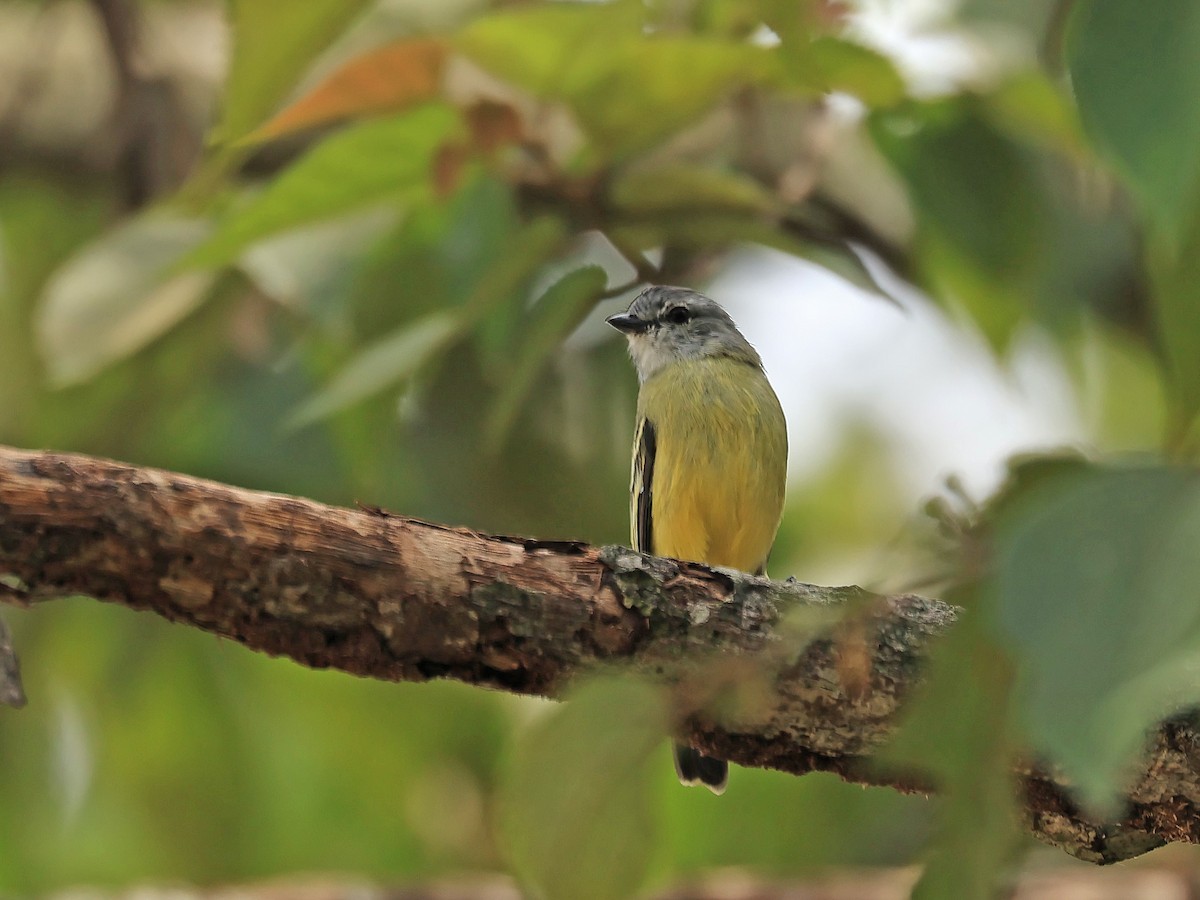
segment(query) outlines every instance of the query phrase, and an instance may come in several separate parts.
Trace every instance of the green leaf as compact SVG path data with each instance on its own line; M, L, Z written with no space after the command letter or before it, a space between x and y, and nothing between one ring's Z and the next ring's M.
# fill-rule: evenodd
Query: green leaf
M493 373L507 370L513 347L517 339L522 307L528 296L529 285L536 273L550 261L563 244L566 234L563 222L557 217L546 215L536 218L505 239L472 290L464 306L464 316L476 329L476 341L484 371Z
M1167 416L1166 387L1160 373L1160 361L1153 350L1127 332L1116 328L1096 328L1087 341L1088 364L1103 374L1103 387L1092 391L1096 396L1084 396L1081 406L1095 411L1089 416L1089 430L1096 444L1110 453L1123 454L1141 452L1161 441Z
M574 270L550 286L538 300L520 327L521 339L515 350L511 373L492 406L487 425L488 440L493 447L498 446L508 434L517 415L533 387L537 377L545 368L551 354L593 308L607 281L607 276L603 267L591 265Z
M36 312L35 327L39 348L52 384L63 386L84 381L108 365L137 351L183 318L202 302L214 280L210 272L171 274L174 263L205 238L211 227L204 221L171 217L156 212L133 219L106 234L64 264L49 281Z
M435 312L420 319L369 346L354 357L325 388L303 404L288 417L287 426L293 428L301 427L326 417L410 377L461 334L462 326L458 315L447 312Z
M426 312L461 304L476 286L485 272L502 256L522 227L510 186L477 172L452 196L443 200L429 194L410 203L398 227L362 255L346 300L352 311L355 334L384 334ZM396 284L405 284L404 294L398 296Z
M878 117L874 124L875 139L905 182L917 213L920 231L920 251L927 276L942 295L964 305L996 347L1005 347L1028 304L1036 276L1044 266L1050 213L1024 150L981 118L971 106L951 101L914 107L904 114Z
M552 215L542 215L532 220L506 239L498 248L488 267L481 275L465 304L465 313L471 321L476 321L496 306L497 302L516 291L524 282L535 274L563 244L566 234L562 220Z
M1037 249L1039 204L1032 181L1015 145L983 121L965 110L929 108L913 133L900 137L883 128L876 130L880 143L905 180L920 213L922 225L935 230L988 278L1000 280L1014 267L1018 267Z
M494 74L541 97L563 96L564 79L580 68L593 65L614 42L639 37L645 16L640 4L626 1L598 4L546 4L500 11L476 19L456 37L456 44L463 53Z
M863 45L839 38L824 36L811 41L801 54L795 55L811 85L823 92L839 91L853 95L870 107L877 108L892 106L906 97L906 86L895 66L887 57Z
M371 209L359 214L295 229L256 243L240 257L238 268L252 280L259 291L289 309L301 310L317 319L333 315L356 273L355 269L363 254L363 248L377 244L383 234L395 227L394 216L388 210ZM414 314L409 310L401 322L413 318ZM395 281L389 285L394 297Z
M584 59L563 84L564 97L602 155L620 160L646 148L697 120L721 101L745 85L764 83L777 79L778 57L769 49L743 43L730 43L699 38L639 37L612 46L597 59Z
M1060 153L1074 160L1085 162L1090 158L1085 151L1086 143L1076 109L1058 86L1041 72L1028 71L1016 74L997 86L988 94L980 98L985 105L987 115L1002 131L1052 152Z
M1172 414L1168 437L1172 451L1184 452L1188 449L1185 445L1191 425L1200 413L1200 252L1200 204L1193 211L1193 217L1183 238L1181 250L1176 256L1160 243L1152 248L1150 265L1161 346L1167 372Z
M364 8L370 5L370 0L306 0L302 4L284 0L231 0L234 46L221 120L215 132L217 142L238 139L256 126L277 107L318 54L332 43Z
M1014 750L1010 717L1011 665L981 625L978 605L973 605L935 651L928 678L908 706L900 730L881 755L883 763L928 773L939 788L938 826L926 868L913 896L925 900L988 900L996 895L997 884L1017 842L1015 789L1011 774Z
M1200 307L1195 292L1200 244L1200 110L1200 59L1194 51L1200 39L1200 7L1187 0L1162 0L1152 10L1132 0L1109 0L1080 4L1073 15L1068 44L1068 60L1083 124L1094 145L1110 160L1129 185L1151 227L1148 264L1153 277L1157 316L1172 402L1168 442L1173 452L1186 452L1189 429L1200 411Z
M691 122L742 84L761 81L777 74L777 59L769 50L746 43L695 37L645 35L642 30L645 14L639 3L622 2L601 4L553 4L500 12L478 19L459 36L457 44L463 53L491 72L546 99L559 99L569 106L603 158L621 158L647 146Z
M506 302L518 295L521 287L546 261L563 240L563 225L558 219L547 216L535 219L515 232L498 245L467 295L453 311L433 311L401 327L391 335L360 351L330 383L289 417L288 424L295 428L316 421L411 377L455 342L473 330L486 351L490 348L494 355L509 353L511 342L506 340Z
M250 244L266 236L373 203L395 202L412 192L428 186L435 151L454 134L460 120L450 107L430 104L398 117L368 121L354 125L322 142L243 207L234 211L219 227L215 234L184 261L187 266L214 266L228 263Z
M1165 468L1100 469L1075 462L1017 471L1018 487L1009 489L995 516L994 572L989 587L1000 629L1020 664L1016 697L1022 720L1037 752L1057 764L1078 789L1082 801L1102 815L1115 812L1117 799L1150 727L1167 715L1195 702L1194 672L1200 663L1200 479L1194 472Z
M1190 208L1200 186L1200 66L1200 6L1191 0L1160 0L1152 5L1136 0L1093 0L1076 4L1067 36L1067 61L1084 128L1096 147L1114 163L1137 197L1149 219L1171 236L1177 236L1187 227Z
M625 900L638 894L660 842L654 801L652 759L665 734L666 716L661 694L647 685L625 679L608 678L589 683L567 703L535 721L519 739L502 786L500 826L508 854L520 878L536 888L536 894L549 900Z

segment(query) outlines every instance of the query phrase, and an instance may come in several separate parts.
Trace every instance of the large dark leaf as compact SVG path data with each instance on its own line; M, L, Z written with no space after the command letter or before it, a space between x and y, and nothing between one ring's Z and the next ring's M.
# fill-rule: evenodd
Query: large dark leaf
M1166 468L1100 469L1076 463L1026 468L996 516L994 573L990 593L998 623L1019 664L1016 699L1023 723L1038 752L1059 765L1087 804L1110 813L1149 728L1161 718L1200 699L1194 675L1200 665L1200 477L1195 472Z
M1085 129L1099 150L1112 160L1139 199L1150 219L1169 233L1179 235L1186 227L1200 181L1200 55L1200 6L1190 0L1159 0L1151 5L1137 0L1091 0L1076 4L1068 37L1067 56L1073 86Z

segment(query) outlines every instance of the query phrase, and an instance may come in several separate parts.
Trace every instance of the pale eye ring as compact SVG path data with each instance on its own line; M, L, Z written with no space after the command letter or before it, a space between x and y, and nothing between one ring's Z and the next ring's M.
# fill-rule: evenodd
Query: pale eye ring
M675 306L665 312L663 317L664 321L673 324L686 324L691 318L691 313L685 306Z

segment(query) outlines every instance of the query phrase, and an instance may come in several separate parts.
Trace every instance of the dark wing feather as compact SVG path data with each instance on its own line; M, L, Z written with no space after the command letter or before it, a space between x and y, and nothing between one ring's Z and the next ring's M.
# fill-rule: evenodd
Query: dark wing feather
M643 417L639 422L635 436L631 491L631 507L634 548L645 553L654 553L652 506L652 490L656 451L656 432L654 424Z
M656 428L647 418L641 418L638 423L635 435L631 485L631 511L634 548L645 553L654 553L652 505L653 507L653 482L656 454ZM705 755L688 746L676 743L674 749L676 771L681 782L686 785L703 784L716 794L724 793L728 777L728 762Z

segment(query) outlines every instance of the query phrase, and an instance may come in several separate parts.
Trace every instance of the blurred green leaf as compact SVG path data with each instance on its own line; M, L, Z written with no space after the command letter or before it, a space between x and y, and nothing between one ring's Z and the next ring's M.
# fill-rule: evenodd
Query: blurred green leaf
M561 100L569 106L603 157L622 158L688 124L741 84L752 83L774 75L777 61L769 50L742 42L728 42L699 37L646 36L641 29L645 13L637 3L620 2L607 4L551 4L498 12L475 21L458 38L459 49L486 69L542 97Z
M902 175L921 214L921 224L937 233L990 279L1001 280L1013 267L1020 267L1037 246L1039 205L1035 190L1015 145L979 118L964 110L932 108L920 111L921 119L900 123L900 132L877 128L881 146Z
M544 369L551 355L591 310L606 284L608 276L602 267L593 265L580 268L568 273L548 288L538 300L520 327L521 333L512 364L512 370L504 386L492 404L486 429L489 442L495 447L505 439L521 407L533 388L536 378Z
M1172 237L1178 237L1188 226L1188 218L1200 184L1200 89L1200 7L1191 0L1160 0L1151 7L1139 0L1096 0L1075 4L1068 35L1067 57L1072 83L1085 130L1099 150L1111 159L1137 196L1150 220Z
M1010 721L1011 666L981 625L978 605L974 604L935 650L929 676L910 703L898 734L881 755L884 764L913 768L932 777L940 792L937 831L933 839L932 852L913 896L925 900L984 900L995 896L1002 868L1013 854L1017 841L1015 787L1011 774L1014 751Z
M935 292L935 297L957 311L965 312L995 352L1005 352L1024 318L1024 309L976 266L936 229L922 236L921 253L922 266Z
M492 254L485 257L487 265L480 270L475 283L456 308L433 311L402 326L391 335L358 352L330 383L288 418L290 427L300 427L327 416L413 376L454 342L473 330L483 352L508 359L510 351L509 328L515 312L511 301L520 296L520 289L553 253L563 237L562 222L550 216L537 218L491 247Z
M989 588L999 626L1018 663L1017 709L1037 751L1054 762L1077 787L1082 801L1103 814L1116 812L1114 804L1150 726L1195 699L1194 673L1200 662L1200 479L1194 472L1164 468L1100 469L1072 459L1018 468L995 514L994 574Z
M229 262L254 241L275 233L370 204L395 203L411 193L429 188L434 152L454 134L460 123L453 108L431 103L400 116L358 123L322 142L245 205L229 214L211 237L184 260L186 266L218 266Z
M363 349L337 374L329 384L290 415L287 421L289 427L301 427L344 409L352 404L400 382L414 374L462 332L461 318L453 312L434 312Z
M462 52L494 74L541 97L564 96L565 82L577 68L595 64L593 60L604 55L605 49L619 41L640 36L645 14L639 3L621 0L611 3L552 3L502 10L477 18L457 36L456 44Z
M329 318L358 272L357 264L364 249L379 241L394 226L395 212L376 208L328 221L292 229L257 242L239 257L238 268L249 277L262 293L289 309L301 310L317 319ZM396 284L389 284L391 295L396 295Z
M1086 160L1085 141L1077 110L1059 86L1041 72L1029 71L1016 74L999 85L989 94L981 98L991 121L1009 134L1054 152L1060 152L1080 161Z
M905 82L890 59L876 51L857 43L836 37L822 36L813 40L789 62L793 68L798 64L808 85L823 92L838 91L854 95L869 107L878 108L893 106L905 97Z
M581 59L578 69L571 72L563 86L564 97L602 154L618 159L626 158L699 119L719 102L747 84L761 83L776 79L778 59L772 50L748 44L722 42L698 38L642 37L621 42L594 59Z
M486 314L503 297L513 292L551 258L555 250L561 246L565 236L563 222L555 216L545 215L533 219L518 229L514 234L506 235L504 241L497 245L495 255L489 261L489 265L481 271L478 282L467 299L464 312L472 321Z
M476 342L484 368L494 373L507 371L513 348L520 338L518 331L532 278L554 257L566 238L564 223L557 217L546 215L534 219L498 244L489 265L481 274L464 305L464 315L476 328Z
M284 0L231 0L234 46L221 120L215 131L215 141L229 141L240 137L257 125L282 101L304 71L312 65L316 56L336 39L361 11L370 5L370 0L306 0L302 4Z
M1046 250L1045 232L1049 215L1044 197L1020 147L978 116L973 108L951 101L913 107L896 115L876 118L874 130L876 140L905 182L918 214L924 267L941 293L965 305L996 347L1006 346L1027 304L1032 280L1043 264Z
M1127 333L1112 328L1092 330L1087 336L1084 353L1078 358L1089 368L1079 374L1085 392L1079 405L1090 412L1089 431L1096 435L1097 442L1106 452L1118 454L1136 452L1158 445L1161 441L1167 416L1165 386L1159 372L1159 361L1153 350Z
M35 327L40 351L52 383L59 387L84 381L109 364L131 354L175 325L202 302L213 283L213 274L201 272L172 273L173 265L207 236L211 229L206 221L171 217L157 212L135 218L110 231L66 262L48 282L36 312Z
M1190 427L1200 412L1200 289L1200 205L1197 205L1182 239L1182 245L1176 255L1160 244L1151 248L1151 268L1161 350L1164 356L1170 390L1172 420L1167 438L1173 452L1187 453L1186 442ZM1200 452L1199 448L1191 448L1192 452Z
M511 187L499 180L477 172L452 197L442 200L431 195L415 199L405 212L400 225L364 253L348 296L356 334L365 335L386 333L425 312L462 304L522 227Z
M500 823L507 849L518 875L547 900L626 900L636 895L658 850L658 823L654 807L654 773L650 765L653 752L662 742L667 720L661 694L645 684L621 678L608 678L587 683L568 703L536 720L518 740L502 787Z

